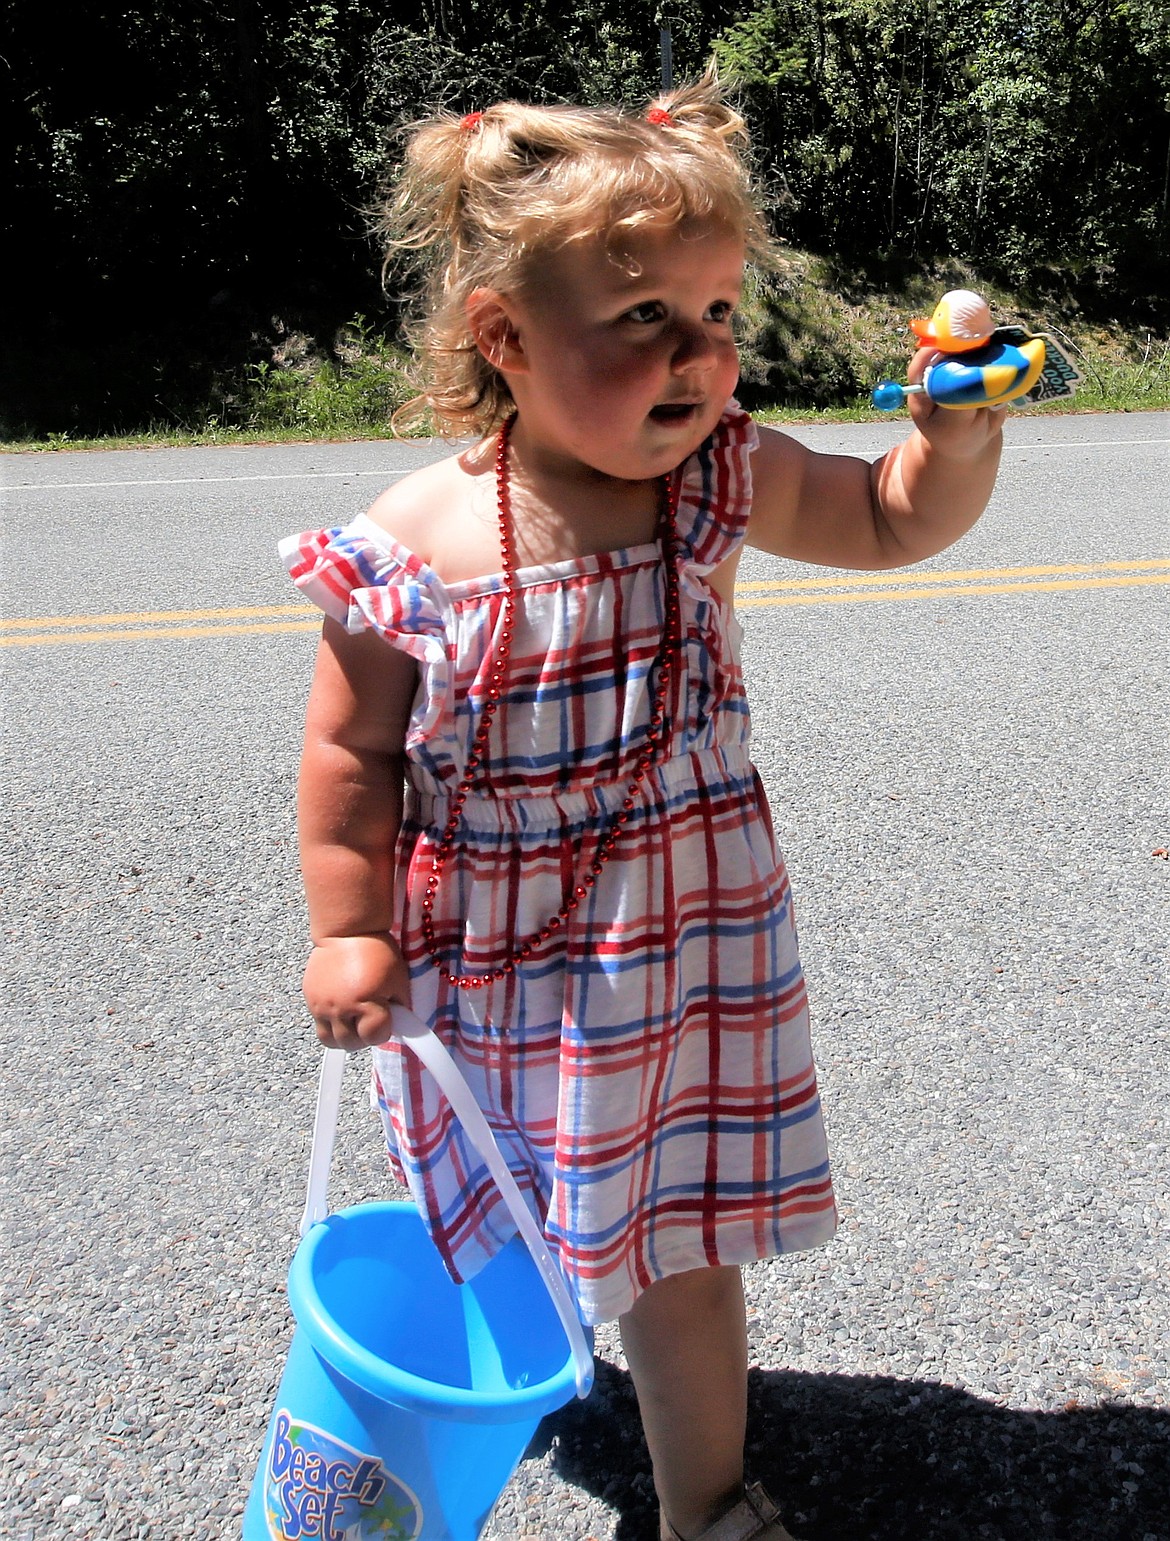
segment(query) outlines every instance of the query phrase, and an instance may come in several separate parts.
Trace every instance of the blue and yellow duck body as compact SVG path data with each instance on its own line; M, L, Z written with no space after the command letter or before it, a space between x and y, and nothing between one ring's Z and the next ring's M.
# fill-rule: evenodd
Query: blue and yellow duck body
M943 359L928 367L923 378L926 395L939 406L951 409L965 409L1005 404L1026 394L1036 383L1044 367L1046 352L1044 338L1033 338L1017 346L1003 341L994 341L976 350Z

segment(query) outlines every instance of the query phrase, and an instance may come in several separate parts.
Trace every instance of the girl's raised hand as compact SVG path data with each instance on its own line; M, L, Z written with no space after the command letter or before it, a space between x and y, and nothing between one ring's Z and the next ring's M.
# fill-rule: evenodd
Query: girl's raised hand
M397 943L387 932L328 938L315 946L306 966L302 992L316 1025L318 1038L326 1046L352 1051L383 1044L391 1038L390 1007L395 1003L410 1006L409 974Z
M975 458L1002 434L1006 406L957 409L941 408L923 393L907 397L907 406L915 426L932 448L941 454L956 459ZM907 378L910 383L920 384L927 368L945 356L934 347L922 347L915 352L908 368Z

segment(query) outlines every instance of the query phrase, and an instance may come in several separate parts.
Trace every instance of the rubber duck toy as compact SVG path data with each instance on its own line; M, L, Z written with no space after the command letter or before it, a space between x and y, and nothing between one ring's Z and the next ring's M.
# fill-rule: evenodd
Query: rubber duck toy
M921 384L901 384L889 380L881 382L872 392L873 405L886 412L898 409L910 394L926 394L935 404L948 409L971 409L1070 394L1079 376L1049 337L1030 334L1020 327L995 327L986 300L970 290L954 290L943 296L929 319L911 321L911 329L921 345L935 348L944 356L926 368Z

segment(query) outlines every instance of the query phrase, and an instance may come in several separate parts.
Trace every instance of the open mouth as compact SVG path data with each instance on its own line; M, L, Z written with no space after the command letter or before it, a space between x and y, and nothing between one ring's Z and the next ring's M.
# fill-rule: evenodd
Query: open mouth
M686 422L698 412L700 403L695 402L677 402L659 404L651 409L649 415L651 419L659 423L672 424Z

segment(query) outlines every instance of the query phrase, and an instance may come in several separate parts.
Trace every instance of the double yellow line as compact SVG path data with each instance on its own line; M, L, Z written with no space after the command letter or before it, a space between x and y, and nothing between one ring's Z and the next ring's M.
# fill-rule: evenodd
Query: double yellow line
M757 606L781 606L931 599L952 595L986 595L1031 592L1051 592L1170 584L1170 557L1134 561L973 569L933 572L860 573L793 580L742 580L736 587L736 610Z
M308 631L320 631L321 615L302 604L291 606L268 606L40 617L0 621L0 646L21 646L195 638L207 636Z
M956 597L1170 585L1170 557L1125 562L970 569L938 572L841 574L793 579L742 579L736 590L736 608L921 600ZM211 636L319 631L321 615L302 604L292 605L35 617L0 620L0 646L29 646L199 638Z

